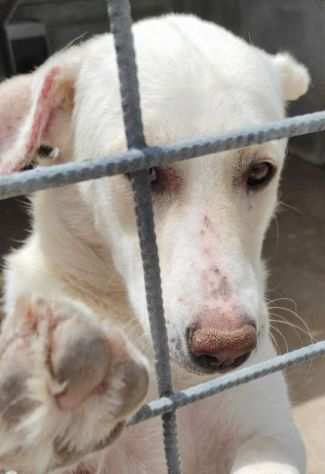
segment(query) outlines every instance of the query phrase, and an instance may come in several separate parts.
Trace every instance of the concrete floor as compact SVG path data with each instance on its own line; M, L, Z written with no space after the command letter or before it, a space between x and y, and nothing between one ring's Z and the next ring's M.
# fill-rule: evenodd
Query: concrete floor
M269 287L269 295L272 318L283 320L275 325L274 334L281 350L294 349L310 342L311 338L315 340L325 339L325 195L325 169L320 169L295 158L290 158L288 162L282 185L282 203L277 217L271 227L266 243L265 252L271 272ZM291 393L295 406L295 414L297 422L304 435L308 451L308 474L325 474L325 358L289 370L287 374ZM27 222L23 202L11 200L0 202L1 228L0 255L5 254L12 245L17 245L26 232Z

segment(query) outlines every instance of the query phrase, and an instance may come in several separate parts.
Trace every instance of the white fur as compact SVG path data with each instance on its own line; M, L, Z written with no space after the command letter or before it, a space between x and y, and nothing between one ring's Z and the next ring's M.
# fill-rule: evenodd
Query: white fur
M249 360L249 365L276 355L270 340L261 249L265 233L277 203L277 189L287 143L282 140L172 165L180 181L178 191L154 196L157 235L161 260L162 282L173 369L175 389L191 386L209 378L192 372L185 337L186 330L204 310L218 314L245 314L255 321L258 331L258 348ZM33 233L24 246L9 257L5 274L5 299L6 327L12 328L18 299L26 301L36 296L65 305L64 298L82 303L80 317L88 312L102 324L107 320L108 328L119 327L129 338L128 355L144 363L141 353L146 353L152 363L150 334L130 183L125 177L118 176L42 192L33 197ZM203 135L214 135L283 118L286 100L296 99L308 89L309 77L305 68L286 55L273 57L247 44L223 29L190 16L175 15L141 22L134 27L145 133L148 144L168 144ZM291 417L286 385L282 374L276 374L192 405L178 412L180 446L185 474L305 474L304 449ZM104 34L81 46L59 53L33 75L34 103L14 144L11 136L3 160L3 172L20 159L33 122L42 82L54 64L60 67L59 84L74 89L74 107L71 115L62 104L60 87L56 86L48 106L57 113L47 130L46 142L61 149L60 161L79 160L105 156L126 149L112 37ZM34 418L25 420L23 436L44 448L30 447L31 457L23 459L27 470L37 470L53 462L46 443L55 432L66 430L69 442L81 450L105 429L100 420L103 407L90 400L87 423L72 414L59 414L49 394L45 394L44 404ZM105 453L90 459L89 464L103 474L162 474L166 472L159 419L126 430ZM241 177L252 160L271 161L279 170L267 188L255 193L247 193ZM0 456L19 445L19 431L9 434L2 430ZM223 282L227 282L227 295L213 299L208 291L205 277L217 292ZM148 400L158 396L152 372ZM109 403L118 403L119 391L110 395ZM211 265L217 266L219 275L211 277ZM9 94L4 84L0 97ZM44 138L40 129L38 146ZM38 378L45 383L46 372ZM31 439L36 424L39 430ZM203 236L205 222L209 227Z

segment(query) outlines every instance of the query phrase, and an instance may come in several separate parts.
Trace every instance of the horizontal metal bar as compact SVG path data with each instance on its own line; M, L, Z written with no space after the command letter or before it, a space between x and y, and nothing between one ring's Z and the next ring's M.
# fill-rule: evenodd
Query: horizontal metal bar
M240 148L254 144L258 144L277 139L318 132L325 129L325 111L321 111L270 123L262 127L253 127L214 137L200 138L179 143L174 145L157 147L149 147L139 150L132 150L106 158L87 160L37 169L0 177L0 199L26 194L52 187L57 187L82 181L138 171L155 166L163 166L175 162L228 150Z
M163 414L170 412L202 399L215 395L229 389L258 379L284 369L325 355L325 340L273 358L247 368L241 369L224 376L215 379L189 388L181 391L176 392L169 397L163 397L157 400L153 401L141 408L137 414L132 418L129 424L133 425Z

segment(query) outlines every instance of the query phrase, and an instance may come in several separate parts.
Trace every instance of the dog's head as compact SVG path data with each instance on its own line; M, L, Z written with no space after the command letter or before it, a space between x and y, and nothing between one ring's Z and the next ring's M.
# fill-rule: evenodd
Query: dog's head
M267 311L264 299L264 271L261 255L263 240L277 202L277 190L286 150L286 140L282 140L178 163L167 167L151 169L150 174L161 264L163 294L172 357L183 367L203 373L221 372L244 363L268 330ZM242 41L223 29L190 16L178 15L140 22L134 29L139 73L141 100L146 138L149 145L170 144L189 138L218 134L283 118L287 101L296 99L306 92L309 82L308 71L287 54L270 55ZM2 85L0 91L0 131L2 156L0 166L2 172L18 169L34 156L41 143L60 148L62 161L102 156L126 149L112 37L107 35L57 55L31 76L16 79ZM83 198L93 213L96 227L112 256L116 269L125 285L134 313L149 335L142 266L133 207L131 185L127 176L119 176L80 184Z

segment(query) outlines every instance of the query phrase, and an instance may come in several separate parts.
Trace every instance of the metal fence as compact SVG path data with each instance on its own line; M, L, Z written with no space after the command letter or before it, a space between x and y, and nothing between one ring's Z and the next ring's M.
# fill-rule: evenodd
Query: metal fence
M45 189L118 174L129 173L132 180L138 229L144 272L148 311L155 351L156 369L160 398L143 407L129 423L135 424L156 416L162 416L167 468L169 474L181 474L181 463L178 452L176 420L176 410L181 407L207 397L214 395L230 388L265 376L293 365L298 364L325 354L325 341L316 343L256 365L242 369L208 382L177 392L173 391L166 329L163 308L158 252L155 235L154 220L148 171L152 167L223 151L266 142L271 140L317 132L325 129L325 111L275 122L264 127L246 129L234 134L226 134L208 139L195 139L171 146L157 147L146 147L143 130L135 54L131 29L132 25L129 0L108 0L108 8L117 56L124 123L128 147L128 152L111 157L38 169L0 178L0 199L11 197Z

